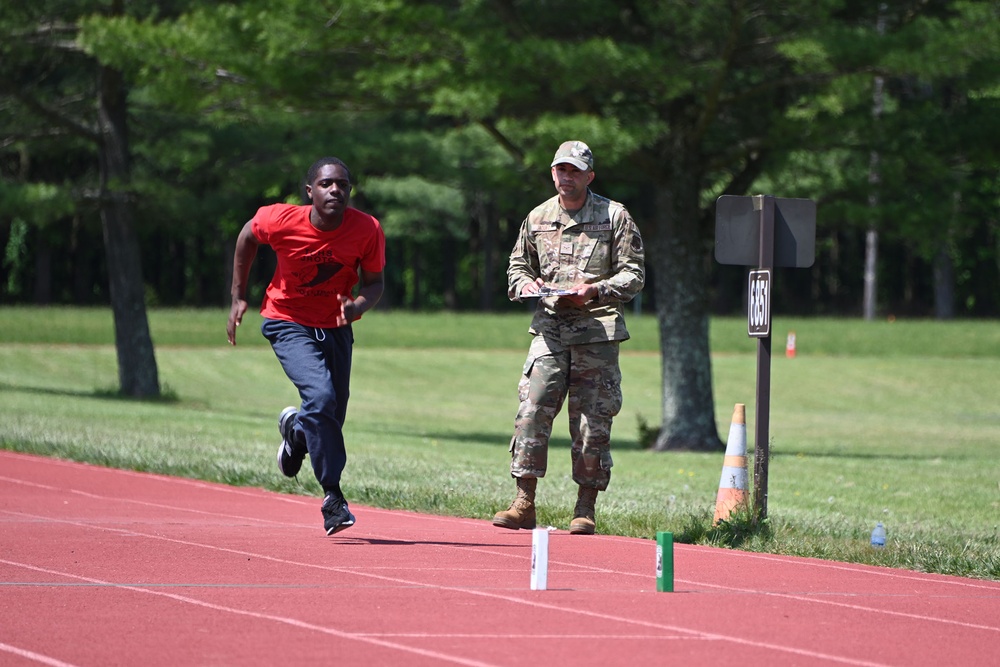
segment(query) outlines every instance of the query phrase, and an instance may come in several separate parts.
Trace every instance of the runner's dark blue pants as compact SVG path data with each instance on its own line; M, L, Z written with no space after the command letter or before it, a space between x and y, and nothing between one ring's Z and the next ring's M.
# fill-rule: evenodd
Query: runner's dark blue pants
M285 373L299 392L301 403L295 428L296 439L304 438L316 478L325 491L340 494L340 479L346 464L346 449L342 430L346 415L349 396L353 341L353 332L350 325L328 329L308 327L293 322L265 319L260 330L270 343Z

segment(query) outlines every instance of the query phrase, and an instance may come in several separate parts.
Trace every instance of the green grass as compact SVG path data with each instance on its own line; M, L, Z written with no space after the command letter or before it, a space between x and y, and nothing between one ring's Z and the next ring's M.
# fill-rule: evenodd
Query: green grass
M865 321L775 318L770 425L768 530L740 533L738 541L711 526L722 454L654 453L640 448L641 423L658 424L660 411L659 344L654 317L631 317L632 339L622 348L625 406L614 427L614 480L598 504L598 532L653 538L659 530L672 531L678 541L737 545L743 549L882 565L1000 580L1000 467L995 454L1000 435L1000 327L994 322ZM115 398L117 375L111 314L105 309L1 308L5 325L0 332L0 448L317 496L320 489L308 473L287 481L275 472L276 416L282 407L296 402L296 394L259 332L259 316L247 315L235 349L226 345L224 310L154 310L149 314L162 383L172 400L143 403ZM516 383L528 342L526 311L494 315L373 312L357 324L353 389L346 431L349 457L343 488L355 503L487 519L513 497L507 448L516 404ZM746 320L725 318L712 321L713 378L718 432L727 438L734 403L747 404L748 443L753 453L756 342L746 337ZM569 446L565 416L560 414L553 439L549 474L538 487L540 522L561 527L568 525L576 490L569 476ZM877 552L868 546L868 534L878 519L888 525L888 547ZM796 330L798 357L787 360L782 351L787 330Z

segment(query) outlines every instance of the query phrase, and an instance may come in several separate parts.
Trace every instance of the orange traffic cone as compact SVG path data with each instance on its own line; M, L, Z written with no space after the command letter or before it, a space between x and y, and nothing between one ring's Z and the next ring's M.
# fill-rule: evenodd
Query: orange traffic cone
M738 508L747 506L748 494L747 478L745 404L736 404L734 410L718 492L713 525L717 525L722 520L728 519L731 513Z
M786 358L794 358L796 355L796 335L794 331L790 331L787 336L786 343Z

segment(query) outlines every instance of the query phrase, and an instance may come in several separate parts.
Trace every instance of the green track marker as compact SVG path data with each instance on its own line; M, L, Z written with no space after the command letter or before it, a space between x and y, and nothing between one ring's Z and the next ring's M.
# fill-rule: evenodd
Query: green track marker
M657 532L656 564L657 592L673 592L674 586L673 543L673 535L669 532Z

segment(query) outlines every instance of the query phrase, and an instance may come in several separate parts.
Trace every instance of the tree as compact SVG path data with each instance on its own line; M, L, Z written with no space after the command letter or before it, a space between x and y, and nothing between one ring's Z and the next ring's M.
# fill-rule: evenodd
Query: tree
M843 235L870 225L868 162L873 148L882 156L878 224L886 239L902 235L892 196L907 189L893 170L908 160L895 132L912 122L921 128L929 116L893 116L897 108L886 104L884 140L871 133L871 82L874 74L902 80L918 61L930 75L934 58L915 59L926 37L955 64L976 75L975 94L995 98L995 7L986 2L894 3L889 10L895 20L884 38L877 36L876 6L847 0L773 2L755 1L694 3L495 0L421 2L345 0L327 14L306 0L250 1L197 8L171 22L122 18L88 24L89 43L105 62L133 73L149 95L208 116L252 119L284 111L313 123L337 123L353 135L346 144L379 179L365 195L397 217L408 177L419 171L422 187L455 194L471 218L483 209L481 192L496 192L486 206L498 220L517 217L546 189L544 174L554 146L570 136L589 141L598 157L596 188L629 204L647 239L652 296L661 330L663 421L656 449L721 449L714 417L708 337L708 284L715 199L722 194L744 194L769 180L777 196L810 196L843 218ZM461 137L479 149L452 152L453 160L424 156ZM411 199L410 220L434 220L435 208ZM965 29L977 28L978 49L962 61ZM782 178L803 164L813 180ZM909 214L900 218L926 224L928 218ZM994 150L976 168L988 168ZM393 123L406 113L404 128Z
M0 18L0 29L3 33L3 64L0 68L0 94L10 114L4 128L4 146L19 146L24 157L36 150L60 152L52 142L69 135L75 145L86 144L96 164L94 190L76 193L77 205L82 208L93 202L103 221L121 394L133 397L154 397L159 395L158 373L146 314L139 247L136 241L129 189L130 170L126 88L120 71L104 65L85 55L75 40L77 28L72 19L107 3L94 3L93 7L80 7L80 3L52 2L33 4L30 10L6 4ZM15 191L35 188L46 181L21 162L22 179L8 188ZM65 173L55 173L47 182L56 189L67 180ZM115 0L110 7L111 14L122 14L122 0Z
M796 124L784 115L800 96L816 90L825 82L796 74L793 59L780 53L782 43L829 18L826 9L813 3L794 3L775 12L767 3L707 4L569 2L466 2L412 6L397 3L371 23L378 27L365 34L380 58L364 71L363 83L389 97L425 104L431 114L482 127L530 169L544 169L553 145L570 136L585 139L596 150L600 182L616 185L636 213L648 242L654 300L660 324L663 392L663 422L656 449L716 450L722 447L716 430L708 343L707 262L711 247L711 207L704 194L742 193L763 170L769 153L783 148L780 134ZM425 35L434 35L433 48L425 43Z
M197 13L185 25L211 25L215 44L225 43L227 53L198 54L212 64L208 71L224 71L304 108L333 100L340 110L351 105L379 109L404 105L460 125L479 127L526 170L544 174L553 146L570 136L588 140L599 157L599 172L629 195L647 234L663 354L663 427L657 446L661 449L721 449L715 425L708 343L705 262L708 226L701 205L701 192L715 181L724 181L721 190L747 185L760 168L760 156L736 140L764 132L776 95L768 86L755 103L768 114L749 115L751 132L741 132L739 117L728 117L715 131L728 77L725 68L744 63L765 67L772 49L746 60L737 47L756 36L742 26L753 14L727 16L727 10L639 4L624 8L594 1L581 3L475 2L447 3L348 3L319 30L319 21L302 22L313 6L287 2L279 10L256 7L239 23L240 33L227 32L236 9L228 7ZM295 25L297 50L265 49L251 74L234 42L272 42L274 33L287 35ZM330 79L330 89L308 88L333 61L344 76ZM114 32L116 44L151 27L132 24ZM278 86L275 73L295 69L296 78ZM790 22L763 18L767 28L777 33ZM712 161L725 162L725 169L710 174ZM205 41L192 41L189 45L204 49ZM567 27L567 10L577 19ZM144 44L169 41L146 37ZM167 77L170 64L159 73Z
M889 175L895 181L889 206L895 220L892 230L931 271L934 315L942 320L953 318L958 307L956 292L960 289L966 295L961 304L970 313L975 306L976 288L971 276L979 272L984 259L978 247L985 220L996 219L997 202L995 185L1000 139L1000 29L1000 8L993 2L938 2L916 16L904 13L898 17L894 48L881 63L890 74L888 89L895 101L885 142L894 159Z
M792 46L800 53L813 55L799 58L801 68L815 76L831 75L830 95L814 97L798 111L808 115L822 141L809 142L812 165L801 159L791 164L797 175L772 170L772 177L801 182L804 171L812 176L811 195L820 199L828 219L838 219L881 244L878 260L865 258L864 318L874 317L876 301L920 315L953 316L957 289L968 295L958 300L970 308L976 303L974 275L996 274L980 257L983 237L995 237L988 221L996 218L995 179L1000 131L996 118L1000 108L1000 13L995 3L942 1L926 3L884 3L838 12L841 29L827 30ZM933 293L933 311L919 303L921 293ZM874 292L875 274L882 274L878 292ZM846 32L854 24L858 34ZM893 301L892 292L904 294Z

